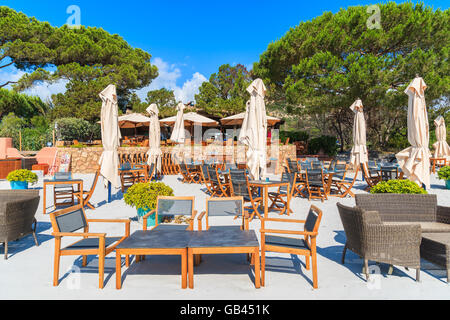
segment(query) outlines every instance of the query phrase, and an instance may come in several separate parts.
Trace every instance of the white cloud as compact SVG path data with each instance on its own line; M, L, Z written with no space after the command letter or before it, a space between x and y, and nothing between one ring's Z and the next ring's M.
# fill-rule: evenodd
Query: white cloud
M207 79L201 74L197 72L192 76L192 78L184 83L182 88L177 87L174 91L175 96L177 100L177 101L181 101L185 103L192 101L194 101L195 96L198 92L199 87L200 87L203 82L207 81Z
M194 100L194 96L198 93L198 89L203 82L208 80L203 75L197 72L193 74L192 78L186 81L181 87L177 85L177 81L181 78L182 74L180 70L175 63L170 65L160 58L155 58L153 62L158 68L159 76L155 79L154 79L150 85L136 92L139 97L143 100L145 100L148 91L157 90L163 88L174 91L175 97L177 101L181 101L187 103Z
M51 98L51 95L59 93L63 93L67 90L65 87L68 81L66 80L61 80L51 84L44 82L36 85L24 91L23 93L33 96L38 96L44 101L45 101ZM0 71L0 84L5 83L9 81L17 81L26 73L18 69L14 68L6 68L6 71ZM12 84L10 84L5 87L7 89L12 89Z
M141 100L145 100L148 91L164 88L174 91L175 97L177 101L181 101L187 103L194 100L195 96L198 92L198 89L204 81L207 81L206 77L196 71L190 79L186 80L182 86L178 86L177 83L182 76L182 72L178 66L187 66L183 64L169 64L160 58L155 58L152 63L158 67L159 75L150 85L136 92L141 99ZM51 95L59 93L64 93L66 89L67 80L61 80L52 84L44 83L37 84L31 88L24 91L24 93L35 96L39 96L44 101L51 98ZM17 81L26 73L22 71L11 67L0 71L0 83L4 83L8 81ZM10 89L11 85L6 86L6 88Z

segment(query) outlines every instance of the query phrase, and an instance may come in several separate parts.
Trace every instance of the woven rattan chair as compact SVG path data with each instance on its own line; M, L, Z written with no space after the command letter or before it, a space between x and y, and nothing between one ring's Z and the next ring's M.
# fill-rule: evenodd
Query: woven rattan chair
M381 219L384 223L395 224L420 224L423 233L446 232L450 232L450 207L446 207L437 205L437 196L432 194L357 194L355 198L357 206L367 211L378 211Z
M372 261L416 269L416 280L420 282L420 256L421 228L419 224L389 225L383 223L377 211L366 211L358 207L352 208L338 203L337 205L346 236L346 242L342 257L342 263L345 264L345 256L348 249L360 256L364 261L363 273L365 273L367 279L369 279L369 271L368 262ZM392 267L388 272L392 273Z
M318 288L317 261L317 257L316 240L322 216L322 211L315 206L311 206L309 213L306 220L301 220L266 218L263 219L261 230L261 282L264 287L265 283L265 260L266 252L278 252L299 255L304 255L306 259L306 269L310 270L310 258L312 263L313 283L313 288ZM304 224L304 228L303 231L290 230L277 230L266 228L267 222L271 222L291 224L295 223ZM280 236L279 235L286 235L290 236L295 235L299 235L304 237L304 239ZM279 234L277 236L267 234L269 234Z
M20 239L30 234L33 235L36 246L39 246L36 236L36 228L37 224L35 216L39 203L40 199L38 190L0 190L0 243L4 243L4 259L8 259L8 242Z
M52 235L55 237L54 272L53 285L58 287L59 281L59 277L60 257L70 255L83 256L82 267L86 266L88 255L97 255L99 260L99 288L102 289L104 285L104 273L105 257L110 253L114 251L115 247L130 235L130 220L108 219L87 219L82 204L68 208L59 211L50 213L50 215L53 231ZM89 233L89 223L121 223L125 224L125 235L121 237L106 237L106 233ZM63 237L82 238L82 239L61 249L61 241ZM127 255L126 260L127 267L129 264L129 258ZM84 230L81 232L75 232L80 230Z

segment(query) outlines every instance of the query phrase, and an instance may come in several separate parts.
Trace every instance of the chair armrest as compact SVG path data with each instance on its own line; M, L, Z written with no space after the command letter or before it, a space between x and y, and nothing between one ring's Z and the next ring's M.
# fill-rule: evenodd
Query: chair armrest
M285 230L267 229L261 229L260 232L263 233L269 233L284 234L299 235L303 235L307 236L314 237L318 235L318 232L311 232L301 231Z
M450 224L450 207L438 206L437 207L437 222L446 223L446 224Z
M295 223L304 223L307 221L305 220L299 220L291 219L275 218L264 218L264 221L282 222Z
M90 222L97 223L128 223L131 221L128 219L87 219L86 221L90 223Z
M51 234L55 237L78 237L97 238L106 237L106 233L66 233L58 232L54 232Z
M202 220L205 215L206 215L206 211L205 211L201 212L201 213L198 217L198 219L197 217L198 221Z
M156 208L155 210L153 210L149 212L143 216L143 219L147 219L148 217L156 212Z

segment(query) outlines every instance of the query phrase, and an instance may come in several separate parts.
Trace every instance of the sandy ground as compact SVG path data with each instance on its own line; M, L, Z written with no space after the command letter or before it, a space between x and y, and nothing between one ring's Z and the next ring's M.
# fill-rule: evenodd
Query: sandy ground
M362 274L362 259L349 251L345 266L340 263L345 237L336 206L337 201L354 206L354 198L332 198L325 203L298 198L292 199L293 219L304 219L312 202L324 211L318 238L318 269L319 289L312 290L312 273L305 269L304 258L287 254L267 253L266 287L255 289L251 271L244 255L206 255L201 265L195 268L195 290L181 289L180 258L175 256L149 256L143 263L133 264L127 269L123 266L124 278L122 290L115 290L115 253L110 254L106 259L105 286L103 290L98 289L97 257L89 257L87 267L81 269L81 257L71 256L61 258L60 286L52 287L54 241L49 216L42 214L42 179L35 187L41 190L41 201L37 214L39 247L35 247L31 236L9 244L10 258L5 261L0 257L0 299L196 299L244 299L248 300L271 299L280 300L301 299L450 299L450 288L446 281L446 272L441 268L423 260L420 283L415 283L415 270L406 271L403 267L395 268L393 275L387 275L388 265L380 265L381 274L372 275L373 282L367 282ZM118 190L111 204L106 203L107 193L100 178L92 201L97 210L87 210L87 218L135 218L136 210L125 205L122 193ZM196 199L195 208L200 212L205 208L206 195L203 186L183 184L174 176L166 176L163 181L173 187L176 196L194 195ZM450 206L450 191L445 190L442 182L433 175L431 193L438 194L438 204ZM90 227L90 232L106 232L110 235L122 235L124 225L101 225L95 224ZM211 225L235 225L239 222L226 217L215 217L210 220ZM75 178L83 178L86 186L90 186L93 175L75 175ZM251 229L259 230L260 222L256 219L251 222ZM143 227L134 220L131 224L132 232ZM9 189L8 181L0 181L0 188ZM361 192L365 184L359 181L355 192ZM51 206L52 199L47 199L47 207ZM5 251L0 245L0 255ZM374 269L378 266L371 262ZM52 194L50 187L47 194Z

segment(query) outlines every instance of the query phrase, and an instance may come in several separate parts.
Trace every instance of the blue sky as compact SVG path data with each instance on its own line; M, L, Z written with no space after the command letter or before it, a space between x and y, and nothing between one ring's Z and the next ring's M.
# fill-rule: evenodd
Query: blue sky
M78 5L81 10L81 25L101 27L111 33L118 33L132 46L141 48L151 54L154 62L160 69L160 77L149 87L138 92L142 96L150 89L165 87L175 90L177 97L182 100L190 100L201 82L209 78L210 74L215 73L220 65L226 63L234 64L240 63L250 67L266 49L269 43L282 37L290 27L320 15L325 11L337 12L341 7L374 4L374 1L353 0L349 1L285 1L281 0L239 1L232 0L226 1L169 1L75 0L41 0L37 1L27 0L0 0L0 5L5 5L43 21L48 21L55 26L60 26L66 23L69 16L66 11L70 5ZM32 93L41 95L62 90L64 84L58 84L47 89L43 87L36 88ZM448 8L448 1L423 1L427 5L443 9ZM16 70L10 68L0 74L0 78L21 76Z

